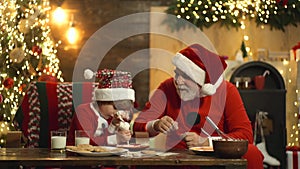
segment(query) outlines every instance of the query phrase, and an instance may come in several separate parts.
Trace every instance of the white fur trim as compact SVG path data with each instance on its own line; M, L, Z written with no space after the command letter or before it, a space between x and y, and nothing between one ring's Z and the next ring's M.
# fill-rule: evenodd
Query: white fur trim
M172 63L178 68L184 72L186 74L193 80L200 85L203 86L203 85L205 81L205 76L206 72L193 62L185 56L180 53L176 53L175 57L172 59Z
M94 75L94 72L92 70L88 69L87 68L84 72L84 78L87 79L92 79Z
M97 128L94 134L95 138L96 136L100 136L102 135L104 130L108 127L108 123L107 120L106 120L102 117L101 117L99 113L99 109L96 107L95 106L96 103L92 102L93 103L90 103L91 110L92 109L97 117L98 117L97 121L98 123Z
M215 93L217 89L221 84L223 81L223 74L221 74L221 75L218 79L214 85L213 85L209 83L204 84L201 89L202 92L201 97L208 96L206 95L211 95L215 94Z
M157 121L159 121L159 119L157 119L147 122L146 126L146 130L149 134L150 136L154 136L158 134L159 132L154 129L154 123Z
M127 88L108 88L98 89L99 88L95 89L95 99L98 101L110 101L125 100L129 99L130 100L135 101L135 91L133 89Z
M207 83L203 85L201 89L201 90L203 93L204 94L208 95L212 95L216 92L216 88L214 87L215 86L209 83Z

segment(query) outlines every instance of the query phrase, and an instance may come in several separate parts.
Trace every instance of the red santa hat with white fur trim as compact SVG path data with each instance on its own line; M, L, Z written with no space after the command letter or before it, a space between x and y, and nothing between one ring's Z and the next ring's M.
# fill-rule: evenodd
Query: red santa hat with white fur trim
M193 44L183 49L176 54L172 61L173 64L187 75L194 81L199 84L202 88L201 89L203 96L209 95L213 95L218 87L219 87L223 80L223 73L227 66L225 60L218 55L210 51L202 46L198 44Z
M99 79L99 83L98 88L95 89L94 94L95 100L100 101L110 101L127 100L131 100L135 103L135 92L132 88L132 82L131 73L117 70L105 69L100 70L95 73L91 70L87 68L84 72L84 76L86 79L90 79L94 77L95 76Z

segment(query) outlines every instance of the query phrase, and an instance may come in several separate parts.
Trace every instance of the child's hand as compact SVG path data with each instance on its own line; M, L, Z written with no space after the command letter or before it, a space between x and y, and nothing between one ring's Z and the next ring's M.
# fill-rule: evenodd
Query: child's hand
M125 122L125 121L129 120L129 115L127 111L124 111L120 110L115 114L113 115L112 124L118 127L119 127L121 122Z
M117 139L117 143L119 144L124 143L128 143L131 138L131 134L130 130L118 130L117 134L116 132Z

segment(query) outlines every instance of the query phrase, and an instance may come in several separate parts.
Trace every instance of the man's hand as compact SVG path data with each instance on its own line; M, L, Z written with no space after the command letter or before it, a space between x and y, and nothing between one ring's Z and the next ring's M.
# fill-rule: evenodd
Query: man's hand
M179 129L178 128L178 123L174 121L171 117L167 116L165 116L155 122L153 126L154 130L155 130L159 132L166 133L171 131Z
M186 132L185 135L184 140L185 140L188 147L188 148L193 147L204 146L208 146L209 144L209 143L208 139L200 136L198 134L194 132Z

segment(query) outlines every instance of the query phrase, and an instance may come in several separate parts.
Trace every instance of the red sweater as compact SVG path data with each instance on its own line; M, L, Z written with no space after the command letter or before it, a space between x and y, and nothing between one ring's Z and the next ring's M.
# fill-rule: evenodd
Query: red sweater
M75 130L80 130L91 131L90 142L91 145L100 145L102 146L107 145L107 137L112 134L110 134L107 129L107 128L111 121L111 119L107 120L107 121L101 117L97 116L97 110L93 110L91 107L91 103L86 103L88 104L82 104L77 107L76 112L74 115L70 128L68 135L67 144L68 145L74 145L75 143ZM102 122L104 122L105 123L99 124L99 120L97 119L102 118ZM101 126L104 125L99 132L99 125Z
M173 78L170 78L163 82L154 93L151 97L145 108L136 119L133 127L134 131L146 131L146 123L152 120L168 115L178 122L179 129L174 132L168 133L167 138L167 148L188 148L180 136L185 132L191 131L199 134L202 136L206 136L201 131L202 128L212 135L216 135L213 128L206 122L205 117L208 116L217 124L219 128L233 138L248 139L249 143L253 143L253 136L251 124L244 107L244 105L236 87L232 84L226 81L222 82L222 83L214 95L195 99L190 101L182 101L176 91ZM187 117L196 112L200 117L200 123L192 125L188 122Z

